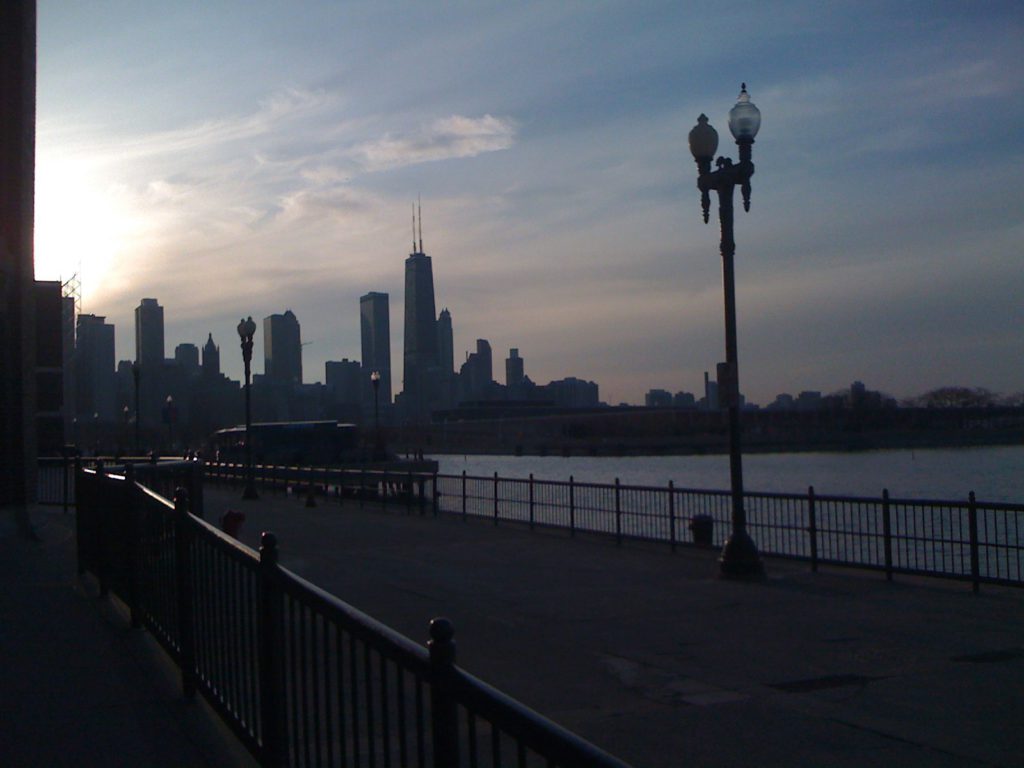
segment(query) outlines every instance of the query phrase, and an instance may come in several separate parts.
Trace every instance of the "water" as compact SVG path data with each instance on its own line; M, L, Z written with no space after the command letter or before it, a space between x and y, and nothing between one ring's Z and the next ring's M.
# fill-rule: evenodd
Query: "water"
M893 497L962 500L973 490L981 501L1024 503L1024 445L969 448L822 453L749 454L744 456L744 484L747 491L805 493L811 484L820 495L879 496L885 487ZM532 473L537 479L566 481L571 476L579 482L612 483L616 478L628 485L660 486L672 481L680 488L729 489L729 458L725 456L589 457L540 457L532 456L442 455L431 457L439 461L441 474L493 475L496 471L501 477L526 478Z

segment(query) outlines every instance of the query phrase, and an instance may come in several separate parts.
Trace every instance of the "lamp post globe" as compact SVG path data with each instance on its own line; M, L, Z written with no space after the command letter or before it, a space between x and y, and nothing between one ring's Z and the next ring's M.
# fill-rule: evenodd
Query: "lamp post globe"
M747 532L743 485L734 265L735 245L733 229L733 201L735 186L741 186L744 209L749 211L751 191L750 179L754 173L752 145L761 123L760 111L751 101L744 82L737 101L729 114L729 126L739 148L739 162L734 164L730 158L718 157L712 171L712 159L718 147L718 135L704 114L699 115L697 124L689 133L689 146L698 168L698 188L701 194L702 215L705 223L709 222L710 194L713 190L718 196L721 234L720 251L722 259L725 314L726 381L719 383L722 398L728 410L731 501L731 531L720 557L720 573L724 578L759 579L764 577L764 568L755 544Z
M728 122L730 131L737 142L748 140L752 143L759 130L761 121L760 110L753 104L746 89L747 84L743 83L736 103L730 111Z

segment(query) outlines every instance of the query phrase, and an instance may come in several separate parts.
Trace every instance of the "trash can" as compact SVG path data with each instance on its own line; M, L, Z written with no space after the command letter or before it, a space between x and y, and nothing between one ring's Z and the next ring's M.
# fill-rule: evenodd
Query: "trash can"
M692 536L694 545L705 547L711 547L713 542L714 519L708 515L697 515L692 517L689 526Z

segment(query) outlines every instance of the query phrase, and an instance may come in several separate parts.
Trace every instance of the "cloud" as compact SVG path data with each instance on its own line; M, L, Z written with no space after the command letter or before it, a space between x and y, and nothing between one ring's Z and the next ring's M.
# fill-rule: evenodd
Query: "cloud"
M366 172L374 172L394 169L415 164L449 159L473 157L484 153L505 150L512 146L516 131L514 122L506 118L498 118L487 114L479 118L472 118L458 115L436 120L429 125L411 134L395 136L387 134L377 140L366 142L354 148L350 153Z

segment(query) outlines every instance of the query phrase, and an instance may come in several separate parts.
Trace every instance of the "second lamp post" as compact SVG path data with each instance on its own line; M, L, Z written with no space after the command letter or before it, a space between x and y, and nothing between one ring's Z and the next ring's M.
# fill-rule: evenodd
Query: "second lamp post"
M701 195L704 223L709 221L710 191L715 191L718 197L721 232L720 250L723 262L723 276L725 300L726 382L719 382L720 397L724 396L729 418L730 471L732 511L732 530L722 552L720 566L722 576L730 578L762 578L764 569L756 546L746 529L742 468L740 412L734 272L733 199L735 186L741 186L744 210L749 211L751 190L750 179L755 170L751 160L752 146L760 125L760 112L750 99L744 82L737 103L729 113L729 127L739 148L739 161L736 165L730 158L718 157L715 161L716 170L711 170L712 160L718 147L718 135L704 114L699 115L697 126L689 133L689 145L698 167L698 185Z
M245 320L241 320L237 327L240 339L244 365L245 410L246 422L245 445L245 458L246 462L245 475L245 485L242 498L248 500L258 499L255 483L252 455L251 432L251 365L253 341L256 325L251 316Z

